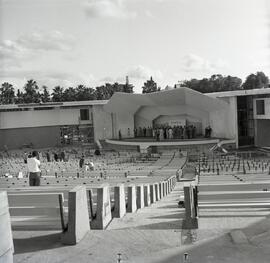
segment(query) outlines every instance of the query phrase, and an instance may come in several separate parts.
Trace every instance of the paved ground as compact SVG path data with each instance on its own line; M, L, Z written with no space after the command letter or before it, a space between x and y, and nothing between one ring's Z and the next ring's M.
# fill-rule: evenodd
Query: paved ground
M237 211L229 211L230 215L225 218L214 215L210 217L204 216L199 221L200 229L194 231L180 230L185 210L177 208L177 201L181 192L180 184L178 182L173 192L162 200L151 206L143 209L133 214L127 214L123 219L114 219L106 231L92 230L84 240L77 246L62 246L60 240L60 234L53 232L28 232L18 231L14 232L14 239L15 249L14 262L28 262L33 263L40 262L93 262L102 263L117 262L117 254L121 253L122 262L143 263L165 263L183 262L183 253L187 252L189 256L189 262L208 263L224 262L263 263L270 263L270 211L265 210L253 215L242 212L238 216ZM233 239L230 233L234 228L241 229L240 236L238 231Z

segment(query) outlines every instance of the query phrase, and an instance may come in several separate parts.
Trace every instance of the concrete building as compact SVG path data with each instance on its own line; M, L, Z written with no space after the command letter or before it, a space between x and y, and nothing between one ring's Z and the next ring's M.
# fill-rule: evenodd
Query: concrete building
M213 131L212 136L216 138L231 140L235 142L236 147L249 146L270 146L270 92L270 88L264 89L231 91L205 94L186 88L178 88L146 94L115 93L109 101L89 101L34 104L0 105L0 149L6 148L13 149L32 146L37 148L59 146L65 144L92 144L95 140L112 139L118 139L119 129L121 131L123 138L133 137L134 128L151 126L160 124L179 125L191 124L196 126L199 134L203 135L206 126L210 125Z

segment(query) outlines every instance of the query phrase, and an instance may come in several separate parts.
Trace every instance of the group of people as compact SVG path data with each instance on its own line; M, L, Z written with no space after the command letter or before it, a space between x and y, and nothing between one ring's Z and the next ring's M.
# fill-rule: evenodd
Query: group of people
M197 129L195 125L176 125L172 126L168 125L158 125L160 126L150 127L151 126L146 127L142 127L134 128L134 137L136 138L140 137L149 138L154 138L158 141L169 139L169 140L174 139L193 139L197 137L198 133ZM205 129L205 138L211 138L212 130L211 126L209 124ZM119 140L122 140L122 133L120 129L118 133ZM128 128L128 137L130 137L130 128Z
M195 125L183 125L185 126L177 125L173 126L165 125L160 125L153 128L151 127L143 127L135 128L134 131L134 137L149 137L154 138L158 141L168 139L192 139L196 137L197 133L197 129Z
M87 171L93 171L95 167L93 162L91 161L87 161L86 163L84 155L82 154L79 160L79 168L84 170Z

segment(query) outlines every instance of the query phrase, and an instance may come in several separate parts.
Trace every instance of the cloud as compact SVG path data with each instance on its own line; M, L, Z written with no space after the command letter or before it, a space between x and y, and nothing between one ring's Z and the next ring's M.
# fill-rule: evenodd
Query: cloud
M66 35L59 31L54 30L56 31L44 32L34 32L31 34L24 35L18 38L17 43L22 46L28 49L36 50L53 51L67 51L71 50L74 45L75 41L73 37L69 35Z
M126 76L129 76L129 78L140 79L146 80L150 78L151 76L154 78L158 79L162 79L163 77L163 75L161 71L159 70L154 70L144 66L140 65L132 67L127 71Z
M59 31L53 31L47 32L37 31L32 33L19 36L16 40L4 40L0 42L0 59L4 60L8 64L19 65L22 60L33 58L39 52L44 52L59 51L63 52L71 50L75 43L75 41L73 37L69 35L66 35Z
M98 18L102 17L117 18L122 19L133 18L137 15L135 14L137 13L128 11L125 4L128 0L89 0L83 4L83 7L87 15L92 18Z
M203 73L208 72L212 72L223 69L228 67L228 62L222 59L219 59L215 61L211 61L194 54L188 54L182 58L182 69L186 72L201 72Z
M0 83L7 81L15 84L16 88L22 88L26 81L30 79L36 80L40 87L44 85L48 86L50 90L54 87L59 85L64 87L68 87L72 86L74 87L80 84L92 87L96 85L97 80L95 78L92 74L83 72L79 73L73 73L65 71L59 71L49 69L45 70L21 69L9 69L11 70L0 71Z

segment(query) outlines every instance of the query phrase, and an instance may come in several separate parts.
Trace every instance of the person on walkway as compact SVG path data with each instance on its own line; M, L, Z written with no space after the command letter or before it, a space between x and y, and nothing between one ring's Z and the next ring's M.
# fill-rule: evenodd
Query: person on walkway
M41 177L40 163L38 153L37 151L33 151L32 154L33 155L28 156L27 161L27 165L29 173L29 185L32 186L40 186L40 175Z

